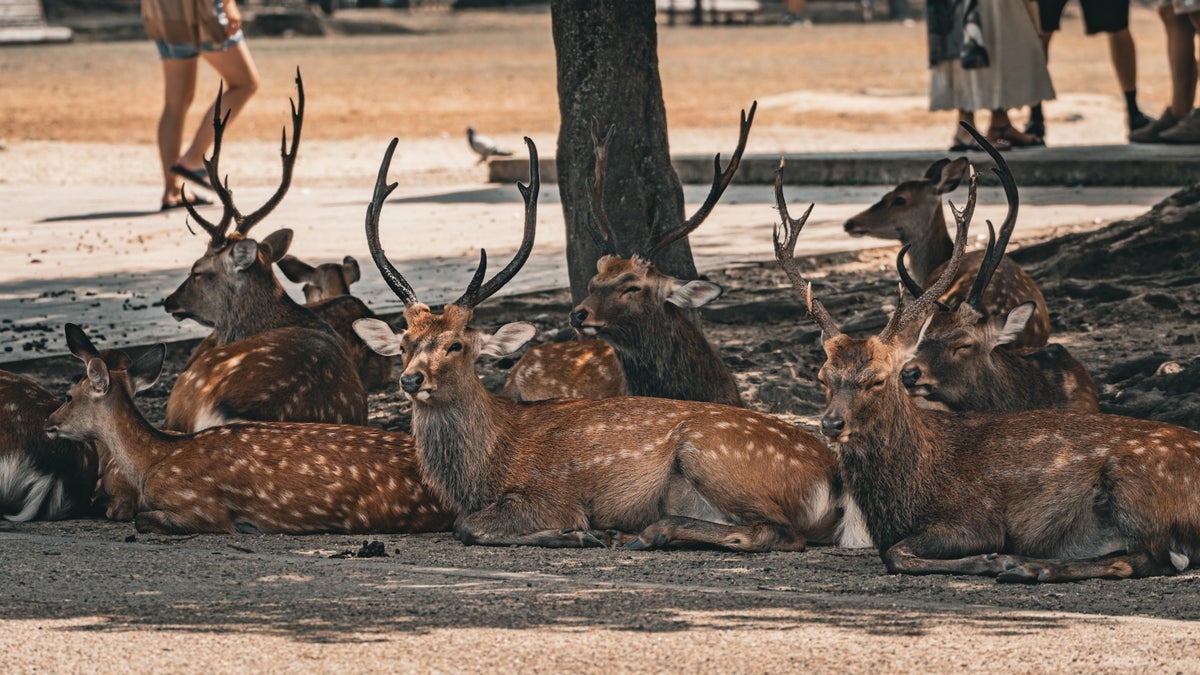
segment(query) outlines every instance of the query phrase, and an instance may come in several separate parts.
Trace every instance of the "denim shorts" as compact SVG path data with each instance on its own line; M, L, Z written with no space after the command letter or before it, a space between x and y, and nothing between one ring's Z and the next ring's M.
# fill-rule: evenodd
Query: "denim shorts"
M191 43L168 43L162 39L155 41L161 59L184 60L198 57L201 52L222 52L234 46L243 40L243 32L240 30L234 35L218 45L208 41L202 41L198 49ZM222 0L213 0L213 7L218 20L222 26L227 25L227 19Z

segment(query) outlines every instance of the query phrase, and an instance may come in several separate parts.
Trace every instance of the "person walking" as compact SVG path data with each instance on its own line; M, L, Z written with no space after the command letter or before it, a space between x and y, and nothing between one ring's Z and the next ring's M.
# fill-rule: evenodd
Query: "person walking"
M1111 61L1126 102L1128 134L1153 123L1154 119L1143 114L1137 103L1137 60L1135 43L1129 29L1130 0L1080 0L1087 36L1103 32L1107 34ZM1039 0L1038 7L1043 48L1048 58L1052 35L1060 29L1062 16L1067 0ZM1025 128L1026 133L1045 137L1045 123L1041 102L1031 107L1029 122Z
M1197 36L1200 32L1200 0L1163 0L1158 11L1166 32L1169 69L1172 87L1171 101L1158 120L1130 136L1131 141L1141 143L1165 143L1200 144L1200 109L1196 108L1197 79L1200 74L1200 62L1197 58Z
M231 117L236 116L259 88L259 75L243 36L241 11L234 0L141 0L142 21L148 36L155 41L162 64L164 80L164 103L157 130L157 140L164 182L161 210L183 207L183 181L211 189L202 161L213 141L212 117L214 104L209 107L186 150L182 152L185 118L195 93L198 59L203 58L224 80L223 100ZM194 202L209 203L202 198L188 196Z
M958 110L958 119L975 125L975 110L991 110L991 117L985 137L998 149L1044 145L1043 138L1017 130L1010 121L1007 110L1053 99L1055 95L1031 9L1025 0L927 0L926 9L931 73L930 110ZM981 149L957 123L951 151L977 150Z

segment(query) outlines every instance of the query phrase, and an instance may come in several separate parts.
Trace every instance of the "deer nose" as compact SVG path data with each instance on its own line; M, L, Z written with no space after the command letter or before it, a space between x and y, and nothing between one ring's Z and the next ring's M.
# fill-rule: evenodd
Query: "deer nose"
M580 308L570 312L569 317L570 322L573 327L578 328L582 327L589 315L588 309Z
M913 366L902 368L901 377L903 385L907 388L911 388L916 386L921 376L921 371L919 367Z
M845 421L841 416L831 415L825 415L821 421L821 426L822 432L826 437L833 438L840 437L845 429Z
M419 391L424 381L424 374L418 371L417 373L402 375L400 379L401 386L404 391L411 394Z

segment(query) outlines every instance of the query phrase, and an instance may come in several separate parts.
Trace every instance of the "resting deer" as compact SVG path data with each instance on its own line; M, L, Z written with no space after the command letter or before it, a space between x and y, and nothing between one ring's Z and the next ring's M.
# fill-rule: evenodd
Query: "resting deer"
M614 131L611 126L601 141L597 127L592 134L595 153L595 177L591 200L591 231L604 256L597 261L597 274L589 281L588 294L570 313L570 324L584 337L601 339L575 343L553 343L531 348L510 373L505 395L523 400L537 400L562 396L599 397L629 395L713 402L742 407L735 379L717 351L687 315L687 311L701 307L722 295L722 287L704 280L684 281L661 272L652 262L667 247L699 227L714 208L739 167L756 110L755 102L748 113L742 110L738 143L727 167L722 171L719 153L715 158L712 187L705 201L690 219L657 237L645 248L634 253L619 243L602 204L609 143Z
M391 381L392 363L390 358L382 357L366 346L353 330L353 321L362 318L377 318L376 314L360 299L350 294L350 285L360 280L360 270L357 261L352 256L345 256L341 264L325 263L313 267L293 256L287 254L276 263L287 278L296 283L302 283L306 301L306 306L332 327L343 338L352 360L358 365L357 371L364 387L370 390L382 389Z
M43 429L46 418L59 406L59 399L31 378L0 370L0 516L9 521L56 520L85 514L90 511L97 480L98 464L97 450L93 444L53 439L47 436Z
M159 431L145 419L134 403L133 395L153 385L161 372L165 350L160 343L134 360L117 351L120 361L101 355L80 327L66 324L67 343L72 353L85 363L86 375L70 388L66 402L48 417L44 428L51 437L97 442L108 448L123 473L138 488L139 502L135 523L138 531L166 533L223 532L303 534L323 532L348 533L429 531L446 529L454 518L421 483L412 438L406 434L356 426L283 423L242 423L185 434Z
M1051 344L1036 350L1013 348L1037 312L1036 301L1024 301L1005 313L989 313L981 304L990 282L1001 267L1019 206L1018 190L1009 167L1000 153L994 153L995 171L1004 186L1009 205L998 242L989 221L989 244L982 256L966 299L953 310L938 302L916 353L901 371L901 380L922 406L959 411L1011 411L1050 408L1072 409L1082 412L1099 412L1097 389L1088 371L1060 344ZM906 244L897 259L899 276L913 298L922 295L922 288L907 271L903 258L913 245ZM960 272L956 280L972 278Z
M392 141L383 159L366 222L368 245L383 277L404 304L408 330L396 335L383 321L359 320L355 330L382 355L402 355L401 387L413 403L412 426L426 481L460 512L454 532L465 544L581 547L623 542L633 548L697 544L749 551L802 549L809 542L840 541L862 544L864 537L852 503L841 493L836 460L824 445L799 429L757 412L709 403L646 398L572 399L519 403L490 394L475 374L474 363L479 354L508 355L529 340L536 330L530 324L513 322L488 335L469 326L475 307L505 285L523 265L533 246L539 185L536 148L529 138L531 185L519 185L526 204L524 235L515 259L485 284L486 253L463 296L437 313L418 301L414 290L383 253L378 234L380 209L396 184L385 183L396 140Z
M211 236L206 254L193 264L189 277L165 300L165 309L178 320L189 318L214 329L212 334L196 349L171 391L167 406L166 429L189 432L240 420L319 422L359 424L366 423L366 394L344 343L334 330L311 310L292 301L275 276L271 265L282 258L291 242L292 230L281 229L256 242L247 233L276 207L288 189L299 143L304 107L303 84L297 72L298 104L292 106L293 138L289 149L285 132L281 147L283 175L279 188L261 208L245 216L235 207L231 191L219 178L219 160L227 114L222 120L219 93L214 114L214 142L212 158L204 160L211 182L223 206L222 218L214 225L188 206L191 217Z
M775 233L776 256L823 333L826 361L818 374L827 394L821 429L840 459L848 488L861 507L886 569L894 573L991 575L1003 581L1027 582L1139 577L1179 573L1200 561L1200 502L1195 496L1200 479L1200 433L1167 424L1108 415L1049 410L1008 413L948 413L920 409L902 386L900 370L920 341L930 308L954 281L961 263L975 201L974 176L965 208L956 214L957 230L951 259L935 282L911 303L901 301L881 335L859 339L842 334L794 263L794 245L804 221L790 218L780 191L781 226Z
M954 160L942 159L930 166L923 178L902 182L868 209L850 218L844 225L845 231L853 236L869 236L899 240L910 248L909 257L912 276L926 287L936 279L951 255L952 247L943 213L942 196L956 190L969 166L965 156ZM1046 344L1050 333L1050 322L1044 297L1034 281L1014 262L1004 257L995 271L995 278L984 293L976 298L976 307L983 319L1007 315L1019 305L1026 302L1035 302L1035 312L1016 339L1010 343L1012 348L1040 347ZM938 301L953 309L964 301L985 260L984 252L973 252L965 255L958 276ZM1017 209L1015 183L999 152L970 125L963 123L964 127L1004 170L1001 177L1009 203L1009 211L1000 238L1006 244L1016 219Z

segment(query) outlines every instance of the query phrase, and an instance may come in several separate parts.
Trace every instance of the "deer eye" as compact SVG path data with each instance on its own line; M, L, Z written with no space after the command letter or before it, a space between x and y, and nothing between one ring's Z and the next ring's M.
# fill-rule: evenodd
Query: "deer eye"
M882 388L886 383L886 378L882 378L872 382L868 385L870 389L875 389Z
M447 353L461 352L463 348L462 342L453 342L447 349Z
M641 287L637 286L631 286L622 290L622 295L628 295L636 293L642 291Z
M907 204L907 198L901 196L895 197L892 202L892 206L903 206Z
M966 343L953 346L951 351L952 355L957 356L964 356L974 347L973 343Z

